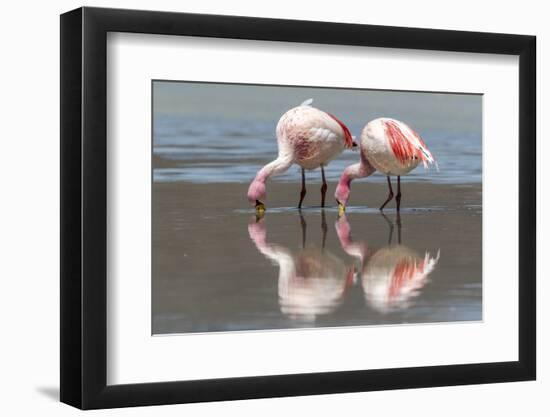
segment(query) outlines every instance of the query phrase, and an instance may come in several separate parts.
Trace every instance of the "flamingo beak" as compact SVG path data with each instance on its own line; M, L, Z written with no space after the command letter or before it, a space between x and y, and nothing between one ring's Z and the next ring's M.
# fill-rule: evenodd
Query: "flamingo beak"
M345 206L337 200L338 206L338 215L339 217L343 215L345 212Z
M256 211L256 214L259 216L263 216L263 215L265 212L265 205L261 202L257 200L256 201L255 207Z

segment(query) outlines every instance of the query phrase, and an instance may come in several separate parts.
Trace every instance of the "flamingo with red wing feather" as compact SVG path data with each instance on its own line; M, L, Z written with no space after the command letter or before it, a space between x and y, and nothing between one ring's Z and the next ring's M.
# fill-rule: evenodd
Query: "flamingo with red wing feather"
M249 187L247 196L250 203L254 205L258 213L263 214L265 208L266 188L265 183L269 177L286 172L294 162L301 167L302 179L302 186L298 208L301 208L306 193L305 180L305 170L312 170L320 167L322 176L321 199L321 207L324 207L327 188L324 169L326 165L346 148L356 146L349 130L344 123L334 116L311 106L313 100L309 99L297 107L290 109L280 118L276 130L278 145L278 158L261 168Z
M386 175L390 194L380 208L381 211L394 197L390 176L397 176L396 210L400 211L401 193L401 176L409 173L421 163L426 167L430 165L437 165L434 158L419 134L403 122L389 118L378 118L368 123L364 128L361 134L361 141L360 145L361 161L346 168L342 174L335 193L340 213L344 212L350 193L351 180L369 176L377 170Z

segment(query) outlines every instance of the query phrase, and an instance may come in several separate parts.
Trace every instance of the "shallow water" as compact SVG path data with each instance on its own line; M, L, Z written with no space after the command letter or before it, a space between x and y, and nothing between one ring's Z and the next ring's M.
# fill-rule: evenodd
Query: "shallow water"
M198 183L213 182L249 182L261 167L275 158L277 154L277 144L274 132L277 120L259 121L225 119L189 118L181 115L159 115L155 118L153 148L154 156L162 160L154 170L154 182L185 181ZM481 137L475 134L441 132L434 130L423 130L422 135L438 162L439 171L420 167L407 176L414 181L424 181L438 183L454 183L477 182L481 180ZM327 179L336 181L345 167L358 161L359 152L348 150L330 163L326 169ZM293 167L286 173L274 179L276 181L294 181L299 178L298 167ZM364 121L352 121L348 124L354 135L359 135ZM320 171L308 173L309 178L320 182ZM383 181L384 177L375 174L373 181Z
M334 205L324 210L312 204L300 212L286 202L295 196L294 188L282 184L271 187L271 205L262 219L258 219L252 210L242 208L239 195L247 186L239 184L213 185L155 184L153 208L153 334L372 325L482 320L481 231L480 186L460 186L407 184L408 198L400 217L390 208L384 216L376 209L358 204L348 208L345 216L339 218ZM358 194L368 189L373 200L379 200L385 190L381 185L368 184L356 187Z
M153 126L154 182L186 181L197 183L230 182L249 182L263 165L274 159L277 155L276 126L281 114L310 97L314 99L313 105L337 116L348 126L352 134L358 138L366 123L378 117L392 117L407 123L422 136L438 163L440 171L418 168L407 176L413 181L454 184L481 182L482 124L482 95L476 95L292 87L156 81L153 90ZM358 152L347 150L331 162L326 169L328 181L336 181L345 167L360 160ZM285 182L299 180L297 168L292 168L285 174L273 180ZM308 174L309 178L319 182L319 171ZM383 177L375 174L371 181L383 181Z
M153 90L152 303L153 334L400 324L482 320L482 288L481 249L482 97L478 95L217 84L154 81ZM439 171L418 168L402 179L402 212L398 219L391 203L384 217L377 208L388 194L384 176L376 174L364 180L355 181L345 217L339 218L333 199L335 184L344 168L359 160L359 153L348 149L326 167L329 208L319 208L320 171L307 172L308 191L303 211L296 210L300 177L297 166L268 182L267 212L264 218L257 219L246 198L248 185L260 167L277 156L276 125L283 112L313 96L315 106L340 117L357 137L368 120L384 116L402 120L420 133L438 162Z

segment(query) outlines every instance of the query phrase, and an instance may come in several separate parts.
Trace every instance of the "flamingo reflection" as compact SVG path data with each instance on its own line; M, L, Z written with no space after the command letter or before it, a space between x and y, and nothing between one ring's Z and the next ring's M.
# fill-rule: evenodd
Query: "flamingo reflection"
M428 277L437 265L439 258L439 249L436 257L432 257L429 252L425 252L423 257L416 252L401 243L401 222L398 214L396 223L398 230L398 244L392 244L392 238L394 225L386 216L382 215L388 222L390 228L388 245L377 250L373 250L363 241L355 242L351 237L351 228L346 218L343 214L337 221L335 226L343 250L351 256L357 259L360 263L359 271L365 299L370 306L376 310L383 313L407 309L428 281Z
M345 262L324 248L325 244L327 228L324 213L322 213L322 247L306 247L306 232L307 226L304 218L300 213L300 223L302 231L302 248L297 253L293 253L289 248L276 244L268 243L264 219L252 219L248 226L249 236L261 253L279 267L278 288L279 302L282 313L295 320L314 322L317 316L331 313L341 303L347 288L353 283L354 269L346 267Z

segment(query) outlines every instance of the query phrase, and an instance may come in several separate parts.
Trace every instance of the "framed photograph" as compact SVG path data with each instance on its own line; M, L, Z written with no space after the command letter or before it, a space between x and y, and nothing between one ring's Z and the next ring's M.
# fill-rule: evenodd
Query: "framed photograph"
M536 375L536 237L535 37L531 36L85 7L61 15L61 401L85 409L534 380Z

